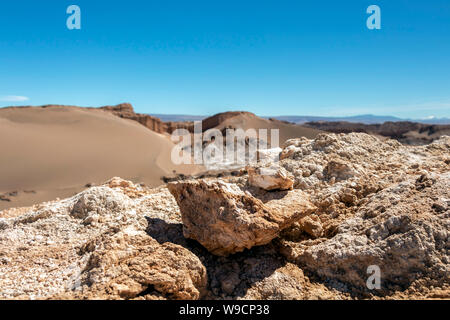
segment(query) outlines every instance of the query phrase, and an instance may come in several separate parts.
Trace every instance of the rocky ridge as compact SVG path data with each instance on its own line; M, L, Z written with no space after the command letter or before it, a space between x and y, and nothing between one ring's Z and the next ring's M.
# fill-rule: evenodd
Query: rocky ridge
M355 123L343 121L317 121L315 122L307 122L303 124L304 126L317 129L323 130L327 132L340 133L362 132L392 139L395 139L402 143L410 145L422 145L429 144L443 135L450 135L450 125L446 124L425 124L416 122L404 121L397 121L395 122L389 121L379 124L371 124Z

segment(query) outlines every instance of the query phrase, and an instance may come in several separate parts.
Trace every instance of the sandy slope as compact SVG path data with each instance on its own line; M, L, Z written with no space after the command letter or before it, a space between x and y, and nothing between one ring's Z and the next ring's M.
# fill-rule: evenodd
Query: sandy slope
M10 201L0 200L0 210L9 207L25 206L59 197L65 197L80 191L88 183L101 183L114 176L122 176L134 181L154 186L161 184L160 177L173 171L191 173L197 169L191 166L182 167L173 165L170 159L172 144L167 136L155 133L136 122L120 118L101 110L72 107L51 107L49 108L10 108L0 109L0 194L18 191L18 195L5 195Z
M264 119L256 116L250 113L243 113L236 116L231 117L225 120L216 127L220 130L227 127L240 128L245 130L252 129L258 130L261 129L279 129L280 146L288 139L303 137L311 139L315 138L319 133L324 132L317 129L305 127L298 125L285 123L281 121ZM268 137L270 142L270 131Z

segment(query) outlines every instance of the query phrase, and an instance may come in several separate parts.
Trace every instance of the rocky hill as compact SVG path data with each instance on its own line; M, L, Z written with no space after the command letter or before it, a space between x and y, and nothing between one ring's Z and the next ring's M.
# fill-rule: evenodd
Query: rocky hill
M443 137L426 146L405 146L394 140L383 141L363 133L321 134L314 139L301 138L288 140L283 146L278 163L268 162L242 170L238 176L227 178L190 179L170 183L153 190L116 177L101 186L92 187L68 199L45 203L28 208L11 209L0 212L0 297L4 299L309 299L405 299L450 298L450 137ZM366 285L370 265L381 269L381 289L370 290Z

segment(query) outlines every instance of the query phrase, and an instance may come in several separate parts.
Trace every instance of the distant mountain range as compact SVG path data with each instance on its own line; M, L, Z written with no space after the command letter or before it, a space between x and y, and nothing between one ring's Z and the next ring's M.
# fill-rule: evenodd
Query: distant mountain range
M398 122L407 121L428 124L450 124L450 118L437 118L415 119L404 119L392 116L380 116L367 114L365 115L360 115L345 117L332 117L310 116L284 116L262 117L267 119L271 118L283 121L299 124L310 122L326 121L327 122L340 122L344 121L353 123L374 124L381 124L387 122ZM173 122L190 121L200 121L208 117L207 116L191 115L177 115L155 114L151 114L151 115L160 119L165 122L175 121Z
M282 116L270 117L278 120L291 122L299 124L309 122L316 122L320 121L333 122L340 122L344 121L353 123L374 124L381 124L387 122L402 122L407 121L420 123L427 124L450 124L450 118L438 118L414 119L404 119L392 116L380 116L367 114L365 115L360 115L345 117L331 117L309 116Z

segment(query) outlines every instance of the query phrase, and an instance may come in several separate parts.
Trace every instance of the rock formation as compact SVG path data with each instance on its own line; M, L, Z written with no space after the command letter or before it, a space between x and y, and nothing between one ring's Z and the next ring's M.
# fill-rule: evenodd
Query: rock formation
M249 249L254 246L267 244L275 238L281 230L289 226L314 210L314 206L309 203L307 195L297 193L294 199L296 210L274 210L272 207L278 200L270 200L265 203L242 190L236 185L218 181L198 181L177 182L169 183L168 188L175 198L180 207L184 226L183 231L186 238L195 239L212 253L218 255L227 255Z
M133 108L131 104L127 103L123 103L115 106L105 106L100 108L122 118L128 119L136 121L140 123L151 130L159 133L163 133L168 132L168 128L166 123L155 117L145 114L141 114L135 113Z
M302 248L292 247L294 251L288 252L289 258L324 277L361 287L365 286L368 266L375 265L381 268L383 282L403 286L423 276L436 279L445 279L450 273L449 251L450 247L450 172L443 175L430 176L426 178L430 185L422 189L417 179L409 179L369 197L365 203L360 205L356 214L339 225L335 236L311 247Z
M0 267L2 271L0 277L0 298L33 299L157 299L165 298L176 299L198 299L205 289L207 281L206 271L198 257L179 245L170 243L160 244L145 232L148 224L145 216L159 217L166 209L176 213L176 205L167 190L155 191L150 195L148 191L127 181L115 178L103 186L93 187L71 198L57 202L39 205L29 209L25 214L7 219L0 218Z

